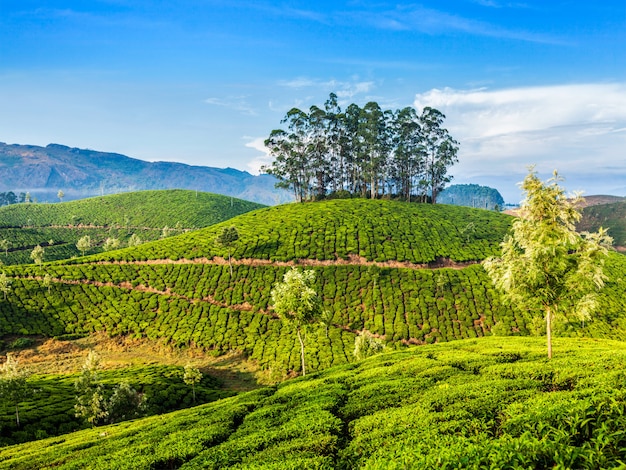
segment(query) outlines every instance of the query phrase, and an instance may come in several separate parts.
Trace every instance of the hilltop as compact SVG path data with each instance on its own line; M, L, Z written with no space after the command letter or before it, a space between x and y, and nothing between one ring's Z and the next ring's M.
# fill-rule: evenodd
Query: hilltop
M624 377L626 370L626 347L623 342L557 338L555 359L545 360L544 341L536 338L482 338L421 347L377 355L366 360L328 369L322 372L183 411L84 431L0 450L0 467L18 470L41 468L145 469L150 468L212 469L225 468L251 469L354 468L374 469L417 468L618 468L626 458L624 431L626 420Z
M0 240L5 240L9 243L7 251L0 253L0 260L5 264L18 264L31 263L30 253L35 245L44 246L44 261L50 261L68 258L81 254L75 245L79 238L89 235L92 245L86 253L100 252L106 238L117 238L124 247L133 233L143 241L154 240L212 225L249 211L264 207L260 204L221 195L187 190L153 190L102 196L54 204L24 203L0 207Z
M596 231L601 227L605 228L614 240L614 246L622 251L626 251L626 201L622 197L621 200L589 206L584 208L582 212L583 217L578 225L578 230Z
M68 199L77 199L104 194L151 189L188 189L223 194L265 204L276 204L292 200L286 191L274 188L275 178L268 175L253 176L249 173L230 168L219 168L195 166L172 162L147 162L119 154L67 147L63 145L51 144L45 147L0 143L0 191L27 192L43 201L57 201L57 191L62 189Z

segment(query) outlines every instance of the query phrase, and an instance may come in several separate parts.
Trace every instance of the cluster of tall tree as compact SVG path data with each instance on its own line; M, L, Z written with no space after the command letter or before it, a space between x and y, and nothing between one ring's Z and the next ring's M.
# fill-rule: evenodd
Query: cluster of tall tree
M0 192L0 206L8 205L27 202L31 202L30 193L26 193L22 192L17 195L12 191L6 192Z
M368 102L363 108L353 103L342 111L335 94L331 93L323 108L313 105L308 112L295 108L291 109L281 121L287 128L273 130L265 144L275 161L262 169L280 180L277 186L293 190L295 198L299 201L325 198L332 194L347 194L373 198L393 196L408 200L417 199L435 203L439 192L451 178L448 174L448 168L457 162L458 143L443 126L445 115L436 109L425 107L420 114L411 106L396 110L384 110L375 102Z

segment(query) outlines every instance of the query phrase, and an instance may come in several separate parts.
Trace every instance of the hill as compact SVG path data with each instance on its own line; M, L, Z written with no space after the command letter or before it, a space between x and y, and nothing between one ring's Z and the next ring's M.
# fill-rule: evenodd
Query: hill
M617 202L595 205L586 207L582 212L583 217L578 225L578 230L596 231L601 227L608 229L608 233L614 238L614 246L623 251L626 251L626 201L622 200Z
M244 469L349 468L379 469L412 468L619 468L626 458L626 411L625 402L626 346L622 342L581 339L557 339L555 359L545 360L544 341L536 338L482 338L428 346L381 354L363 361L332 368L319 373L191 409L0 449L0 467L18 470L46 468L140 469L155 468L207 469L230 468Z
M501 211L504 207L505 201L497 189L485 186L481 186L476 184L455 184L445 188L438 196L438 202L444 204L449 204L493 210L496 209Z
M291 196L285 191L274 188L276 179L268 175L254 176L248 173L230 168L223 169L170 162L148 162L128 157L124 155L70 147L54 144L43 147L28 145L9 145L0 142L0 191L29 192L41 201L57 201L57 191L62 189L68 199L78 199L97 195L149 189L186 189L216 193L232 196L265 204L275 204L291 201Z
M0 260L5 264L16 264L31 263L30 253L35 245L44 246L44 260L49 261L68 258L82 254L76 247L77 240L87 235L91 238L92 247L86 252L93 253L102 251L102 245L107 238L117 238L123 247L134 233L143 241L153 240L216 224L240 214L263 207L259 204L221 195L185 190L156 190L110 195L54 204L26 203L0 207L0 240L5 240L10 244L0 255Z
M307 331L307 360L311 371L351 362L355 339L364 329L385 340L390 347L481 337L494 331L507 335L539 333L528 311L505 308L478 261L496 253L512 218L499 213L464 207L364 200L342 200L310 204L294 204L257 210L204 229L126 249L40 266L5 267L13 285L0 311L0 331L4 334L49 336L98 332L159 340L180 347L195 345L218 355L231 350L242 352L274 381L299 370L299 347L292 325L283 324L269 307L270 291L292 265L316 270L316 286L330 319L326 325L314 324ZM624 334L626 303L626 285L622 280L626 259L614 253L607 264L609 279L600 298L601 310L595 321L583 324L560 322L556 329L557 335L580 335L617 338ZM242 236L234 251L235 261L231 278L224 248L215 246L215 237L224 226L234 225Z

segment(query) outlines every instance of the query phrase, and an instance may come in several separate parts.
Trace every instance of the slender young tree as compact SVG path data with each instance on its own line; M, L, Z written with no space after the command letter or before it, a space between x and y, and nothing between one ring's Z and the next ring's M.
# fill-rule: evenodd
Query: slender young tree
M82 255L83 256L84 256L86 251L91 248L91 239L89 235L84 235L86 236L81 237L76 244L77 249L81 251Z
M217 236L216 241L219 245L228 249L228 258L230 275L232 278L233 272L232 267L231 252L233 247L239 239L239 235L236 227L232 226L230 227L225 227L219 235Z
M5 256L8 256L8 250L10 247L10 241L6 239L2 239L1 241L0 239L0 250L2 250L5 252Z
M612 240L603 229L593 234L576 232L575 223L582 217L576 206L581 200L579 195L573 200L568 199L559 184L562 180L555 171L552 178L545 183L541 181L532 167L521 185L525 195L519 215L502 244L502 254L500 258L491 258L482 263L496 287L504 293L504 298L509 303L543 314L546 324L548 357L552 358L552 323L556 314L575 315L582 320L589 318L596 307L596 291L602 287L606 278L603 272L604 260Z
M104 388L98 375L98 371L100 363L99 357L94 351L90 351L83 365L81 374L76 380L74 384L77 394L75 398L75 415L84 419L94 427L108 417L107 405L104 393Z
M283 321L291 323L295 326L301 350L301 361L302 375L306 376L305 357L305 345L303 335L303 330L307 324L312 322L319 315L321 308L321 301L313 286L315 279L315 271L311 270L307 270L301 271L294 267L285 274L282 282L276 283L271 292L271 298L275 311Z
M14 358L12 354L8 353L6 358L6 362L0 367L0 396L8 402L15 406L16 423L19 428L20 425L18 404L22 402L32 393L32 389L28 383L29 372L19 367L18 361Z
M42 245L36 245L32 251L30 255L30 256L33 260L35 264L41 264L43 261L44 253L44 249L40 246Z
M203 375L198 368L193 367L189 363L184 368L183 379L184 383L192 387L192 397L194 405L196 401L195 390L195 385L199 383L202 379Z
M0 291L4 293L4 298L6 301L7 295L11 290L11 280L7 277L6 273L2 272L1 274L0 272Z

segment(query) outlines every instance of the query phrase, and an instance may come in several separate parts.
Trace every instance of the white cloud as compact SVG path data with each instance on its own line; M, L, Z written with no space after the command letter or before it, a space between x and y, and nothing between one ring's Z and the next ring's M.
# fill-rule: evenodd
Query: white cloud
M270 164L273 160L268 150L264 145L265 137L253 138L246 138L251 140L245 144L245 147L251 148L258 151L262 154L257 156L252 160L247 163L248 171L254 175L260 174L261 166Z
M489 177L505 181L515 174L520 181L528 164L537 164L538 172L549 172L556 167L575 187L567 185L568 189L584 189L587 194L621 191L626 184L626 131L626 83L595 84L563 85L495 90L481 89L475 90L435 89L417 95L414 103L418 110L426 106L437 108L447 116L445 125L456 139L460 141L459 165L453 169L457 181Z

